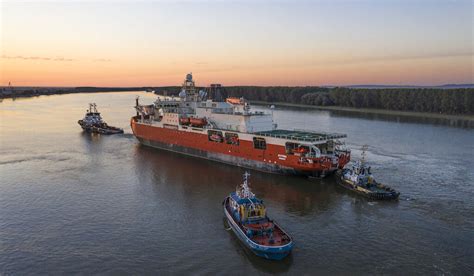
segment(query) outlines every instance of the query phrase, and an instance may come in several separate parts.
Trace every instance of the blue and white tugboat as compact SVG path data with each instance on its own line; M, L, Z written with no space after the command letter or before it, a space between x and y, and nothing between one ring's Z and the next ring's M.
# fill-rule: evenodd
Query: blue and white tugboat
M223 202L225 215L228 221L230 227L237 236L252 252L261 257L273 260L280 260L287 256L291 251L293 246L293 242L291 237L273 220L267 217L266 210L262 200L258 199L251 191L248 183L250 174L246 172L244 175L244 180L242 184L236 188L236 192L231 193Z

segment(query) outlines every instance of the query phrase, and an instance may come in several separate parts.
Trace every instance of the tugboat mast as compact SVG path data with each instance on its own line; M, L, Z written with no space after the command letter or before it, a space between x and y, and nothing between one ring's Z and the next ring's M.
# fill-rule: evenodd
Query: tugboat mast
M246 198L253 197L254 195L250 190L249 185L248 187L248 182L250 175L250 173L246 172L244 174L244 181L242 185L242 198Z
M96 103L89 103L89 112L92 113L98 113L97 108L97 107Z
M361 157L362 155L361 163L361 167L365 166L365 162L366 152L368 149L368 145L364 145L362 146L362 150Z

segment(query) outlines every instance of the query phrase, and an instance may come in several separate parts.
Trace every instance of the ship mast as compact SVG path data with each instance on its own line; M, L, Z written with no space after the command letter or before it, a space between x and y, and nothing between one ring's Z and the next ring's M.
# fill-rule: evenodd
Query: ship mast
M89 103L89 111L92 113L98 113L97 109L97 105L94 103Z
M256 196L251 192L249 185L249 182L250 174L251 173L245 172L243 176L244 176L244 180L239 189L238 194L240 198L252 198Z
M183 81L182 89L180 94L184 92L185 94L186 101L197 101L197 95L195 85L195 83L192 76L192 73L190 73L186 75L186 78L184 82Z

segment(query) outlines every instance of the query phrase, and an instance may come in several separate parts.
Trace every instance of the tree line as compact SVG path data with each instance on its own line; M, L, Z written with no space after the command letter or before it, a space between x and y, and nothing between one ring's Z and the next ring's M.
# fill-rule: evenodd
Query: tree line
M357 108L370 108L390 110L439 113L448 114L474 114L474 88L455 88L451 89L429 88L358 88L336 87L332 88L324 87L287 87L281 86L273 87L251 86L230 86L220 88L219 95L208 89L210 97L224 99L228 97L243 97L251 101L273 102L299 104L318 106L337 106ZM155 89L158 94L177 95L182 87L174 86L166 87L151 87L103 88L91 87L61 88L39 88L35 89L29 88L0 88L0 98L23 97L42 95L107 91L131 91ZM207 88L200 87L199 90Z
M435 88L357 88L337 87L333 88L321 87L271 87L249 86L231 86L220 88L221 98L232 97L243 97L251 101L275 102L299 104L319 106L337 106L357 108L369 108L404 111L427 112L449 114L474 114L474 89L470 88L443 89ZM177 95L181 87L163 87L158 89L158 93L163 89L167 91L169 95ZM211 93L211 98L217 97Z
M372 108L392 110L439 113L450 114L474 114L474 89L465 88L453 89L420 88L374 89L361 89L335 88L328 93L335 105L358 108Z

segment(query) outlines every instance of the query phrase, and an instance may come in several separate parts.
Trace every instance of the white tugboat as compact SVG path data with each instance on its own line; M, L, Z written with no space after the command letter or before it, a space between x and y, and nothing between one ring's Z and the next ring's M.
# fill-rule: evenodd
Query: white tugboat
M371 167L366 165L365 157L368 146L364 145L362 149L362 159L356 162L352 169L346 169L338 170L336 174L336 181L342 186L348 189L357 193L365 196L371 199L384 200L389 200L398 199L400 193L391 188L376 181L371 171Z
M82 128L84 130L88 132L94 133L105 134L118 134L123 133L123 129L111 126L104 122L100 114L97 110L97 105L94 103L90 103L89 108L86 113L85 117L81 120L78 121L78 123Z

